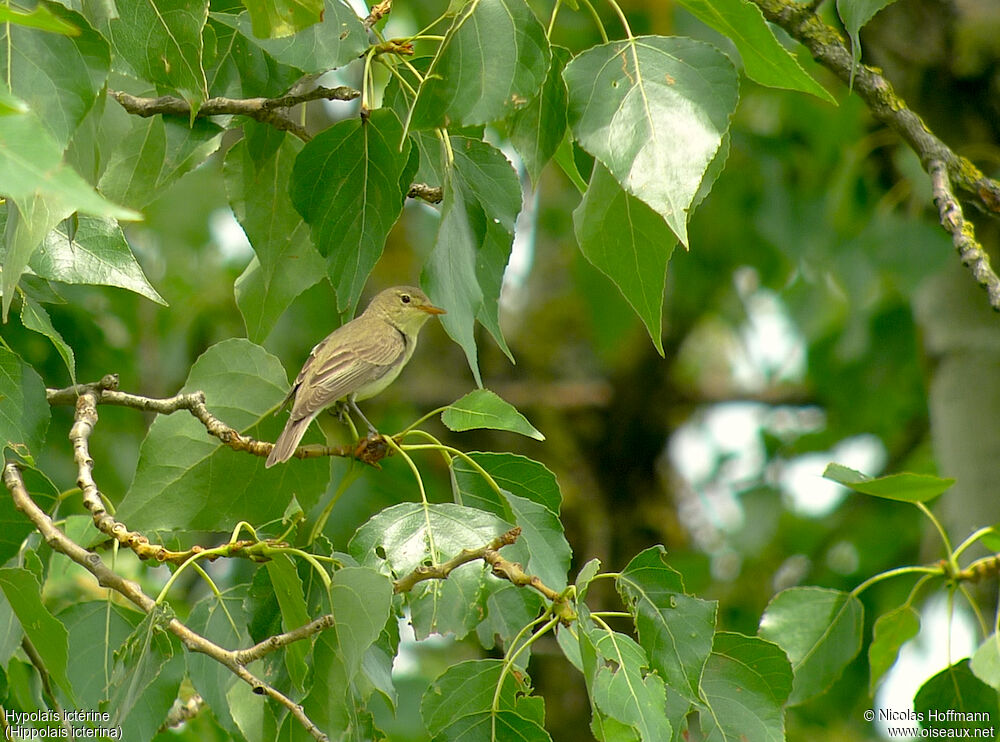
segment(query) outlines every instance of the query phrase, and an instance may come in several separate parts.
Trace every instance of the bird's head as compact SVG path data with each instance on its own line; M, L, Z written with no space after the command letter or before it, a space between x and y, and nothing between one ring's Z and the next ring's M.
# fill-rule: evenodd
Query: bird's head
M415 334L431 316L444 314L445 310L433 305L425 293L416 287L406 286L397 286L382 291L374 298L366 311L376 313L405 334Z

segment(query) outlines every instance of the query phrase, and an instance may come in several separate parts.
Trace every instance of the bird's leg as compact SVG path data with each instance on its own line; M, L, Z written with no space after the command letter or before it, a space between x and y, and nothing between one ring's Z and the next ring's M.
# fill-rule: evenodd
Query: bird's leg
M349 416L349 406L347 402L343 400L338 400L329 409L330 414L335 415L342 424L349 424L350 419Z
M354 394L348 398L348 403L353 410L367 426L369 431L369 438L376 438L380 435L377 430L365 416L357 405L355 399Z

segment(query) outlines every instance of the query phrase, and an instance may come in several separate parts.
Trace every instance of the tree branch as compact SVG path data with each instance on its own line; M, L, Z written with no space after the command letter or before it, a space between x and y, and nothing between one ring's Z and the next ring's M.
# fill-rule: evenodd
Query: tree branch
M78 399L84 396L93 395L95 399L94 404L107 404L163 414L172 414L178 411L187 411L204 425L208 433L233 450L244 451L257 456L266 457L275 445L271 442L259 441L238 431L216 417L207 409L204 392L198 391L166 398L153 398L117 391L118 376L110 373L100 381L87 384L79 384L61 389L46 389L49 405L78 405ZM293 455L301 459L333 456L352 458L373 465L391 453L380 436L362 439L355 444L335 446L306 445L298 447ZM96 422L96 409L93 414Z
M791 0L752 0L761 10L767 20L780 26L808 49L815 59L852 88L866 104L875 118L898 133L919 158L925 171L933 177L932 166L938 162L948 181L960 190L982 210L994 216L1000 216L1000 182L986 176L968 159L958 155L929 129L922 119L897 96L891 84L874 68L856 63L838 31L822 21L811 4L801 4ZM964 264L971 268L977 280L990 293L990 304L1000 311L1000 300L994 287L1000 282L970 228L965 228L961 246L956 242ZM948 223L942 210L942 225L954 236L950 223L968 224L956 199L952 194L948 200ZM935 198L940 211L942 202L935 191Z
M152 544L144 534L129 530L126 524L116 520L108 511L93 476L94 462L89 452L89 439L98 421L97 404L102 403L165 414L186 410L202 423L209 432L231 448L266 457L274 444L257 441L241 434L211 414L206 407L204 395L201 391L162 399L151 398L117 391L118 376L110 373L97 382L81 384L58 390L47 389L47 399L50 405L73 404L75 408L74 422L69 434L77 470L77 483L81 491L83 504L90 513L96 529L133 551L140 559L182 564L195 555L207 550L198 544L184 551L175 551L158 544ZM356 458L373 466L391 452L381 437L362 439L357 445L340 447L302 446L295 453L300 458L334 455ZM262 542L255 540L229 541L205 558L212 561L223 556L260 560L259 547Z
M388 15L391 11L392 5L392 0L384 0L372 6L371 10L368 16L363 20L364 29L369 30L384 17Z
M288 117L285 110L305 102L322 99L331 100L350 101L360 96L360 92L345 86L330 88L319 86L304 92L289 94L275 98L234 99L219 97L207 99L194 114L195 118L223 115L243 115L281 130L289 131L304 141L309 141L312 137L302 126ZM108 94L116 100L128 113L145 117L157 115L171 115L191 118L191 108L187 101L173 96L163 96L155 98L142 98L120 91L109 90Z
M53 550L63 554L90 572L101 586L119 593L147 614L160 608L154 599L144 593L138 584L119 575L108 567L98 555L90 552L69 539L37 505L28 494L16 464L8 463L3 470L3 480L18 510L25 514ZM224 666L249 685L255 694L266 695L286 708L318 742L329 742L329 738L308 718L301 706L270 685L259 679L237 660L237 653L223 648L190 629L175 618L166 623L166 628L181 640L186 649L207 655Z
M410 590L421 581L433 579L446 579L451 572L458 567L475 560L484 559L488 552L494 552L506 545L514 544L521 532L521 527L516 527L492 540L484 546L476 549L464 549L451 559L441 564L435 565L423 565L416 567L413 571L394 582L394 593L399 594Z

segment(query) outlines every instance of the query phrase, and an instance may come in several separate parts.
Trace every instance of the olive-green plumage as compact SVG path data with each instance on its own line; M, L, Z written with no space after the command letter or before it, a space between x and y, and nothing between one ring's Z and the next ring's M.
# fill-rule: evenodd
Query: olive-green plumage
M362 314L334 331L313 348L284 401L294 398L288 422L267 459L266 466L270 467L291 457L312 420L324 409L344 398L368 426L371 433L376 431L357 407L355 402L375 396L392 383L413 354L420 329L432 315L443 314L444 310L435 307L420 289L407 286L388 288L376 295Z

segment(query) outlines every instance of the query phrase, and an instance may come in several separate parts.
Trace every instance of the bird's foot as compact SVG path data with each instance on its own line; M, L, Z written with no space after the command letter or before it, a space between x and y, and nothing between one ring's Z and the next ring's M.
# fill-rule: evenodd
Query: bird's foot
M377 469L381 468L378 462L387 456L391 455L392 452L383 435L371 431L368 436L359 440L354 451L354 457L359 460L372 466Z

